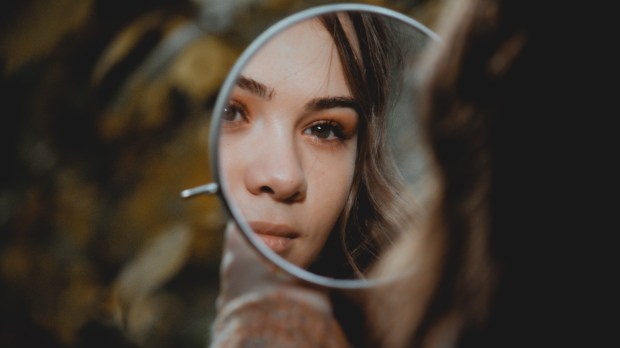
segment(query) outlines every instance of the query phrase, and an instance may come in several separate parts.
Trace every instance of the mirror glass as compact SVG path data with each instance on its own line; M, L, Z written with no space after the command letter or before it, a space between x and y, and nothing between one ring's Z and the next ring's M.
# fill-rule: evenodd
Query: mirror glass
M369 280L372 267L403 233L412 233L423 218L430 179L425 151L421 142L415 113L418 66L420 55L428 45L439 41L433 32L410 18L383 8L351 4L316 8L299 13L272 26L245 51L229 75L217 100L212 129L215 167L221 196L248 240L273 263L303 279L336 286L356 286Z

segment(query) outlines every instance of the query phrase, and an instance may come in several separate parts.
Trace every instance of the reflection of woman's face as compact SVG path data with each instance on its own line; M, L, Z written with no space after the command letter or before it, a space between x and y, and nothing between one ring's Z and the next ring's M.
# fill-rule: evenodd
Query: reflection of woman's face
M336 48L330 35L318 21L306 21L287 29L257 52L245 68L232 93L224 116L220 147L222 167L233 199L257 234L273 250L286 259L302 267L308 266L318 255L344 207L352 183L357 149L357 130L359 118L355 101L347 85Z

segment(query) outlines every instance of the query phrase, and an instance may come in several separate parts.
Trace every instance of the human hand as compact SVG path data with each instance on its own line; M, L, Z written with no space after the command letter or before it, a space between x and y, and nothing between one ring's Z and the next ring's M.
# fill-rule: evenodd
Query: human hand
M327 290L306 284L286 273L267 261L252 248L233 222L229 222L225 232L223 256L220 271L220 292L216 303L217 311L216 321L213 326L213 339L211 347L223 347L260 344L272 347L283 346L316 346L343 347L349 346L338 322L332 317L330 300Z

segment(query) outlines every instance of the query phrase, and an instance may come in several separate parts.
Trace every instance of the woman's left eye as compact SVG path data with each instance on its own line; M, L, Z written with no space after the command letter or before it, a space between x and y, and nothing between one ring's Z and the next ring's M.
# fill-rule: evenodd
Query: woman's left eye
M336 123L332 121L321 121L311 125L304 130L304 134L313 136L322 140L344 139L345 137L342 127Z
M239 122L243 121L247 119L247 111L244 105L235 101L231 101L228 105L225 106L222 115L223 120L227 122Z

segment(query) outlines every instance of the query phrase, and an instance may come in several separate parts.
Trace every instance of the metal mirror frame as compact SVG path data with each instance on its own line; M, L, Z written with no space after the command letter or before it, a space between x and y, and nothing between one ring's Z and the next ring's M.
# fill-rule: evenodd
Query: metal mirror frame
M275 23L257 37L243 52L233 66L223 84L216 100L212 114L209 133L209 158L215 182L192 189L186 190L181 194L185 197L202 193L212 194L216 192L232 218L245 238L255 250L269 262L296 278L309 283L329 288L342 289L359 289L371 287L390 281L391 277L385 277L365 279L344 279L332 278L312 273L287 261L269 248L254 233L241 212L232 201L227 191L226 178L220 171L219 156L220 130L222 112L228 102L230 94L240 73L256 53L260 49L279 32L295 24L324 14L349 11L364 12L382 16L396 20L421 32L436 42L441 42L439 36L422 24L408 16L390 9L373 5L349 3L340 3L313 7L293 14Z

